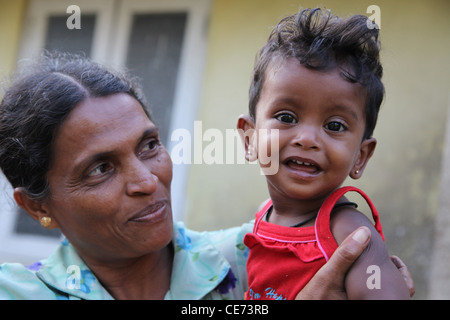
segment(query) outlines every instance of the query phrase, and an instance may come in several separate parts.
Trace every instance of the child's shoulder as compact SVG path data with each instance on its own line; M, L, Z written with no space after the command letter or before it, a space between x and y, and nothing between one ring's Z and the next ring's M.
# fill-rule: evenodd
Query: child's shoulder
M383 244L384 238L378 212L368 195L358 188L351 186L344 186L336 189L328 195L323 204L320 211L329 212L330 216L329 217L330 230L339 246L347 236L359 227L364 226L368 227L373 235L377 235ZM368 214L371 219L357 209L359 207L354 203L349 201L345 194L352 192L358 194L367 205L362 208L369 208Z
M338 245L342 243L346 236L362 225L370 229L372 236L369 244L359 258L352 266L347 274L345 282L346 290L349 299L409 299L409 292L399 272L390 259L388 252L383 239L374 226L372 221L365 215L355 208L348 206L339 207L334 209L330 219L330 225L331 231ZM371 268L376 267L376 270Z
M374 226L372 221L363 213L354 207L352 206L341 206L343 207L334 208L331 215L330 220L330 228L333 235L338 245L340 245L345 238L351 233L359 227L364 226L368 227L372 234L372 240L374 240L374 234L376 238L380 237L381 243L383 241Z

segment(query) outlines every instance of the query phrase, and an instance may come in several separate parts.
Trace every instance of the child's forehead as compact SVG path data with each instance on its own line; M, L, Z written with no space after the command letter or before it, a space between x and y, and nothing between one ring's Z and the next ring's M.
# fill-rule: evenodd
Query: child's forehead
M343 72L340 66L318 70L304 66L295 58L287 59L276 59L268 66L259 102L268 107L271 106L275 107L281 105L301 106L314 105L318 103L323 107L333 107L336 105L346 106L351 105L359 109L364 115L367 96L366 90L361 84L350 81L342 74ZM259 113L260 106L256 106L256 112Z
M326 66L322 67L316 67L314 61L311 61L306 64L301 62L302 59L291 56L286 56L276 55L270 59L270 60L265 71L265 77L267 78L275 75L282 69L286 69L291 70L296 67L304 68L322 74L338 72L344 74L352 74L354 73L351 66L347 63L343 62L338 62L331 58L329 62ZM343 79L347 79L344 75Z
M352 78L353 71L351 66L345 63L332 62L325 68L318 69L313 67L302 64L297 58L293 57L274 56L268 64L265 72L264 83L262 88L263 92L268 83L277 84L276 80L278 80L288 74L302 73L302 77L309 78L317 75L322 76L334 76L335 80L334 85L339 87L339 84L351 84L353 88L361 94L367 95L366 88L360 83L353 81Z
M351 76L353 72L351 67L346 64L331 63L325 68L318 69L301 63L296 57L274 57L269 63L265 71L264 79L265 84L272 82L276 80L280 81L284 76L291 75L301 74L302 78L311 78L319 76L330 77L334 77L336 81L343 81L347 84L351 84L360 89L365 89L360 83L351 80Z

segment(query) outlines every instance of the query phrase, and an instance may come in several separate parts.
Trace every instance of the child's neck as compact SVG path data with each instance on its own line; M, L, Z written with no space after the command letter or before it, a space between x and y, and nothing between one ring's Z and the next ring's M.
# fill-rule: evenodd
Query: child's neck
M324 200L325 199L321 199L313 201L309 200L303 201L299 200L287 202L285 201L277 201L276 199L272 199L273 206L268 221L271 223L283 226L287 226L290 227L298 224L304 222L309 219L316 216ZM310 226L314 225L315 219L313 218L301 226Z

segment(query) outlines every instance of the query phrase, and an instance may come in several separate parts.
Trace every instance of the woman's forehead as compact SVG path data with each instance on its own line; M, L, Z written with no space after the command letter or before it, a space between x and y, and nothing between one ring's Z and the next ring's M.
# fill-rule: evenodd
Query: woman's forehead
M126 94L116 94L111 96L96 98L90 98L83 101L74 108L62 125L55 139L54 152L55 157L65 157L65 153L71 152L73 157L104 149L105 150L113 148L121 142L139 140L143 132L152 128L156 130L156 127L146 114L138 101L132 97Z
M137 100L127 94L121 93L103 97L96 97L86 99L78 104L72 111L62 126L62 130L84 130L89 128L94 131L109 130L113 130L119 126L123 126L132 123L152 123Z

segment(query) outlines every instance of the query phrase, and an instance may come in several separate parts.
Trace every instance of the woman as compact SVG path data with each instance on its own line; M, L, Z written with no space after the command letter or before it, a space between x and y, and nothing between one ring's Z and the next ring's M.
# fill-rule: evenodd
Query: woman
M0 298L7 299L242 299L246 288L246 251L242 243L243 236L252 229L251 224L222 231L199 233L188 230L181 224L174 224L172 220L170 189L172 174L172 164L168 153L159 140L158 130L146 110L146 103L138 87L126 76L115 73L78 56L46 54L37 65L15 81L6 93L0 107L0 168L13 186L15 201L45 228L59 228L67 239L50 257L27 268L17 264L3 264L0 270ZM345 298L342 285L346 270L367 245L370 235L365 228L351 235L330 261L300 294L298 298ZM406 268L399 265L406 277L410 281Z

